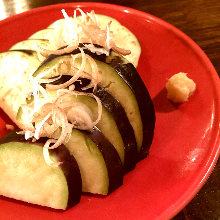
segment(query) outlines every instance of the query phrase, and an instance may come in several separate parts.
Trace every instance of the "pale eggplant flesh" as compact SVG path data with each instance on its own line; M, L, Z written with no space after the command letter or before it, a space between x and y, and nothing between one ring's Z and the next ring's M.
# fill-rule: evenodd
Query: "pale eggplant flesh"
M99 85L98 84L95 94L101 100L102 104L113 116L115 120L122 137L124 144L125 155L124 162L124 173L126 173L134 169L137 161L137 146L135 137L134 132L125 112L123 108L119 102L109 93L103 88ZM84 90L81 89L86 86L90 83L90 80L85 78L79 78L79 80L75 82L74 81L75 91L86 92L90 93L94 91L93 90L92 88ZM57 85L63 83L67 81L72 77L67 75L62 75L60 78L55 81L54 80L51 84ZM47 85L43 84L41 85L44 87Z
M8 184L15 185L20 190L16 191L11 187L12 191L10 190L1 192L2 195L27 202L50 207L50 208L61 209L65 210L75 205L80 202L82 190L82 184L81 177L78 165L75 159L64 145L62 145L58 148L50 150L50 156L56 160L62 162L58 167L51 167L47 165L43 157L43 152L42 150L46 139L42 138L35 142L29 140L25 140L24 136L19 134L15 131L13 131L0 140L0 154L4 152L4 156L0 162L0 166L4 166L4 162L7 162L9 167L14 167L14 170L11 174L11 170L6 167L2 171L2 178L5 171L5 176L10 176L11 178L0 181L3 185L1 189ZM66 193L58 193L59 196L53 197L54 191L58 191L57 185L49 181L50 176L58 182L64 183L58 188ZM54 201L50 204L45 203L46 197L52 197ZM7 151L11 148L11 155L6 155ZM26 194L28 190L34 194L27 195ZM39 187L43 185L44 189L49 189L44 191ZM38 191L39 195L35 197L34 193ZM40 178L39 181L35 181L36 176ZM24 184L24 182L29 182L29 185ZM7 150L2 151L3 147ZM6 160L5 158L10 158L10 160ZM27 158L23 158L26 154ZM51 190L51 194L47 193ZM24 160L18 160L22 158ZM4 183L5 180L8 183ZM20 195L17 198L16 195Z
M97 60L105 63L109 65L113 68L129 87L135 95L139 108L143 125L143 140L141 148L138 154L138 158L141 159L147 156L154 136L155 120L156 120L155 116L155 112L152 100L148 91L142 79L133 64L129 63L122 57L113 51L111 49L109 57L104 54L97 55L99 54L94 53L87 49L84 49L84 52L93 58ZM56 55L52 54L48 56L39 68L43 65L49 62L57 57L66 55L71 54L76 54L80 53L80 49L78 47L77 49L67 54L60 55ZM80 44L79 47L84 47L84 44ZM94 46L100 48L99 44Z
M108 194L109 194L123 184L123 167L120 158L117 153L115 149L111 144L104 136L96 126L94 126L92 131L90 132L85 132L89 138L93 141L102 153L108 171L109 181L109 185Z
M151 146L154 135L155 121L156 120L155 115L155 111L152 100L148 91L146 87L136 69L131 63L127 63L124 59L113 52L112 51L112 56L110 60L107 61L115 70L132 90L136 97L139 107L143 123L143 143L140 151L139 156L140 159L145 157L148 155L150 147Z

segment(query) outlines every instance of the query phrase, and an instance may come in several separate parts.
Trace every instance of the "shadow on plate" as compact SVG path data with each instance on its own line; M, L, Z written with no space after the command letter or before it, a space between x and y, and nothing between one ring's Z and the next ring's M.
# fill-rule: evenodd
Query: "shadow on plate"
M153 101L154 107L156 112L161 112L166 113L171 112L176 110L178 106L178 104L175 104L168 100L167 97L167 92L165 88L164 88L152 99Z

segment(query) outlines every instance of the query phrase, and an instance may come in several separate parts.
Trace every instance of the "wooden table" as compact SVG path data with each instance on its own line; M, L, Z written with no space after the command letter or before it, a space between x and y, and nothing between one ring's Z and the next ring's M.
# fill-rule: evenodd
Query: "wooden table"
M118 0L106 1L96 0L96 2L102 2L122 5L140 10L156 16L172 24L184 32L189 36L203 49L210 59L215 67L219 75L220 72L220 0ZM208 181L196 196L177 216L172 219L177 220L185 219L189 220L193 219L197 220L220 220L220 162L219 160L216 166ZM48 0L19 0L15 1L11 0L0 1L0 20L11 15L16 14L29 9L51 4L69 2L74 2L76 1Z

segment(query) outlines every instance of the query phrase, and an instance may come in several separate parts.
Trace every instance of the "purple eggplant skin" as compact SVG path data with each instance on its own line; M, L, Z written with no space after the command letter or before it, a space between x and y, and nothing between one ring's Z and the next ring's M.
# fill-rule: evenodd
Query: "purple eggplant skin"
M118 56L117 56L113 51L111 56L112 56L110 60L109 65L112 66L119 75L126 83L128 85L135 95L139 108L142 120L143 126L143 141L141 149L138 156L140 160L144 158L148 155L150 147L151 146L154 135L155 122L156 120L155 116L155 112L152 100L148 91L146 87L136 69L131 63L126 63L126 61L124 61L122 57Z
M117 152L110 142L108 141L96 126L94 126L93 130L90 132L84 132L96 145L99 149L102 154L107 168L109 179L109 185L108 194L112 193L116 189L123 184L123 166L121 162L120 158Z
M122 137L124 144L125 155L124 162L124 172L125 174L134 169L136 165L137 161L137 146L135 137L133 129L128 119L123 107L121 105L112 95L108 93L105 89L98 85L95 94L101 101L103 106L111 113L115 120L118 128ZM80 90L89 83L89 79L81 79L81 82L77 81L74 83L75 87L75 90L80 91L88 92L92 92L92 89L84 90Z
M137 146L135 137L133 129L128 119L123 107L121 105L117 100L102 87L98 85L95 94L101 101L103 106L111 113L114 118L121 135L124 143L125 156L124 163L124 172L125 174L134 169L136 165L137 161ZM82 90L83 87L87 86L90 82L90 80L85 78L79 78L79 81L74 82L75 90L77 91L91 93L93 92L93 89ZM55 85L59 84L64 83L72 77L67 75L62 75L61 78L60 78L50 84L55 84ZM40 84L44 87L46 87L46 84Z
M62 145L57 148L52 150L50 150L50 153L56 157L57 161L61 161L64 162L59 165L63 172L66 179L68 185L69 195L68 201L66 209L73 207L75 205L80 202L82 191L82 183L81 176L78 165L75 159L64 145ZM38 144L38 145L43 147L44 144L47 139L45 138L41 138L36 142L32 142L29 140L25 140L24 136L19 134L17 134L17 131L13 131L8 134L2 138L0 140L0 145L5 143L12 142L21 142L25 143Z
M118 128L122 137L124 144L125 155L124 162L124 172L125 174L134 169L136 165L138 153L137 152L137 145L133 129L128 119L123 107L121 105L112 95L105 91L105 89L101 87L98 87L97 90L96 94L100 99L102 103L108 110L113 116L116 122Z
M87 49L84 49L84 52L93 58L97 60L105 63L111 66L118 74L130 88L133 92L136 98L139 108L142 120L143 126L143 141L141 149L138 155L138 159L140 160L144 158L148 155L149 151L154 136L155 120L156 122L154 106L149 93L145 85L136 69L133 64L129 63L122 57L110 49L110 56L106 56L105 54L98 55L95 53L93 53ZM45 60L40 66L39 69L43 65L59 56L62 56L70 54L76 54L81 52L78 48L70 53L68 53L61 55L56 55L52 54L48 56ZM84 47L84 45L80 43L79 47ZM100 47L99 45L95 45L96 47ZM35 73L32 75L35 76ZM36 72L37 74L37 69Z
M50 54L42 63L38 68L36 71L37 72L39 68L54 59L60 56L70 55L70 54L74 55L82 52L80 51L79 46L80 48L84 48L85 43L80 43L78 47L78 48L73 51L69 53L67 53L60 55ZM106 55L104 54L96 55L98 54L94 53L87 49L84 49L84 52L88 55L92 57L97 60L104 62L105 62L106 58ZM96 47L101 48L102 48L101 46L94 44ZM68 46L64 46L58 49L62 49ZM32 75L35 76L35 74Z

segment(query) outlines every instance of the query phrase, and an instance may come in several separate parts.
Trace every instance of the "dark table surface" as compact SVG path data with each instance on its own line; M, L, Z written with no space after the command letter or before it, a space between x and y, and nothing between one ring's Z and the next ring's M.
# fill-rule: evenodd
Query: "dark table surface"
M204 51L210 59L219 75L220 73L220 0L124 0L100 1L96 0L96 2L102 2L122 5L140 10L156 16L172 24L184 32L194 40ZM175 220L192 220L220 220L220 161L219 159L210 177L204 186L194 198L178 215L173 218ZM34 8L51 4L70 2L74 2L76 1L46 0L0 0L0 20L12 15Z

